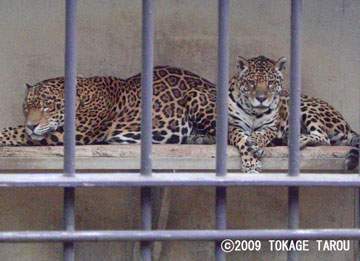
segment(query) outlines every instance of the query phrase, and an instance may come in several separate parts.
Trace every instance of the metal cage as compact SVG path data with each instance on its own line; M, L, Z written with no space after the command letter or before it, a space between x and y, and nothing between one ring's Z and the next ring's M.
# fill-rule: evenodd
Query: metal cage
M65 134L64 144L65 150L63 174L54 173L30 174L0 174L0 187L64 187L64 231L32 231L0 232L0 242L63 242L64 249L63 254L64 260L74 260L74 242L85 241L140 241L142 260L151 260L151 242L169 240L192 240L215 241L215 260L225 260L226 253L221 250L220 243L222 239L289 239L293 240L306 239L360 239L360 229L298 229L299 221L299 186L337 186L360 187L360 177L356 174L342 175L330 174L300 174L300 148L299 144L300 126L301 37L302 0L291 0L291 65L289 169L288 174L262 174L256 175L227 173L227 104L229 49L229 0L218 0L218 59L217 102L216 173L202 173L201 178L195 173L153 173L151 156L152 146L152 79L154 44L153 40L154 28L153 18L154 10L154 0L143 0L142 19L142 93L141 150L141 168L139 173L104 173L97 175L83 173L75 174L75 113L76 85L76 33L77 11L76 0L66 0L65 84ZM141 230L93 231L75 231L75 187L91 186L132 186L141 187ZM156 186L216 186L216 221L214 230L151 230L151 188ZM288 186L288 229L278 230L226 230L226 190L228 186ZM297 260L297 252L288 252L288 260Z

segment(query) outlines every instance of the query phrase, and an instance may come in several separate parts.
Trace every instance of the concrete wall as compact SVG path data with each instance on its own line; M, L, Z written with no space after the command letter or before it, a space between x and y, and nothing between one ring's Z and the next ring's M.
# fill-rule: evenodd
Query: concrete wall
M76 190L76 230L96 230L139 229L139 190L122 188L88 188ZM0 231L19 230L62 230L62 189L13 189L1 188L0 193ZM228 211L227 215L228 229L285 229L287 225L287 188L229 188L228 193ZM356 190L347 188L308 188L300 190L300 228L354 228L355 204ZM172 188L170 192L170 205L167 229L214 229L215 188ZM0 244L0 260L9 261L52 261L61 260L62 252L62 244ZM103 261L132 260L133 243L112 243L75 243L76 260L87 261ZM213 243L205 242L164 242L160 260L168 261L199 260L214 260L213 253ZM354 243L349 252L316 252L316 245L312 244L309 252L300 253L301 260L321 261L325 260L334 261L347 261L354 260ZM267 243L263 241L262 252L235 252L228 255L228 260L286 260L286 252L271 252ZM153 192L158 195L158 188Z
M63 75L64 33L64 1L46 1L42 0L24 1L0 1L0 46L1 50L0 59L0 127L22 123L21 104L24 96L23 83L34 83L55 76ZM355 0L331 0L327 1L304 1L303 44L303 92L322 98L332 104L341 111L355 130L359 130L359 107L360 89L358 83L360 67L360 10L360 2ZM84 76L103 75L115 75L124 78L139 72L141 68L141 1L125 0L121 1L109 0L89 1L79 0L78 17L78 72ZM169 64L189 69L212 81L216 81L217 33L217 0L179 0L175 1L157 0L156 4L155 21L155 65ZM289 19L290 11L289 0L268 0L246 1L231 1L230 74L234 73L236 56L252 57L262 54L275 59L284 56L289 58L290 30ZM289 77L289 65L285 74L287 84Z
M22 123L21 105L24 95L23 83L27 82L32 84L51 77L63 75L64 35L64 1L22 0L0 2L0 128ZM346 0L311 1L303 2L303 92L322 98L339 109L355 130L359 130L359 105L360 91L358 85L360 66L360 1ZM84 76L103 75L114 75L125 78L141 71L141 1L125 0L78 0L78 72ZM216 81L217 13L216 0L178 0L174 1L158 0L156 4L155 21L155 65L169 64L189 69L212 81ZM288 0L231 0L230 75L235 71L235 56L253 57L262 54L276 59L283 55L289 58L289 24L290 8ZM62 191L53 189L1 189L0 230L18 230L61 229L61 219ZM77 191L77 229L103 229L138 228L138 189L84 189ZM275 188L230 189L228 221L230 228L286 228L286 189ZM320 189L313 188L301 190L301 227L354 227L355 193L352 189ZM214 189L210 188L172 189L168 228L212 228L214 223ZM0 260L60 260L62 244L18 244L14 245L0 244ZM76 253L78 260L131 260L132 243L76 244ZM162 260L212 260L212 243L194 242L188 243L164 243ZM352 260L353 253L312 253L302 255L303 260ZM286 253L268 253L266 258L256 253L231 254L230 260L237 260L241 257L251 260L285 260ZM284 75L288 84L289 67Z

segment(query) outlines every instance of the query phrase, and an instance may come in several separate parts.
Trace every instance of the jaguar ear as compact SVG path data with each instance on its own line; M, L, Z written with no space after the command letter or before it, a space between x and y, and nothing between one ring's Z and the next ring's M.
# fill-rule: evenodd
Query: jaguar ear
M22 85L24 86L23 87L25 90L25 95L27 95L29 90L32 86L30 84L26 83Z
M248 68L249 66L249 64L247 60L241 56L238 56L237 58L236 65L237 63L237 68L242 71Z
M83 90L82 90L79 88L77 88L76 93L76 108L78 108L82 106L84 102L83 99L85 98L86 100L86 97L83 97L83 92L84 94Z
M27 83L26 83L23 84L25 90L26 89L33 87L29 84Z
M286 68L286 64L287 60L285 57L281 57L275 64L275 69L279 70L280 71L284 70Z
M77 97L76 100L76 109L77 109L82 106L83 103L82 102L80 99L80 98Z

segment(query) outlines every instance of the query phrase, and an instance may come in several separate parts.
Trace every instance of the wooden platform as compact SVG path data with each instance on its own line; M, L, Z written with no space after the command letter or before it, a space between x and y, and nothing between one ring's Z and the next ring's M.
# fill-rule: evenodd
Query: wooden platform
M153 145L153 168L159 170L206 170L215 169L215 165L216 145ZM120 170L132 170L139 169L140 145L92 145L90 146L77 146L76 151L76 163L77 169L86 169L107 170L111 169ZM63 165L63 147L42 147L0 147L0 170L30 170L53 169L62 169ZM344 160L351 147L333 146L324 146L322 147L311 147L304 149L301 153L301 168L304 170L323 170L344 171ZM272 147L266 149L266 155L262 160L264 170L287 170L288 164L288 147ZM228 146L228 169L233 170L240 170L239 151L234 147Z

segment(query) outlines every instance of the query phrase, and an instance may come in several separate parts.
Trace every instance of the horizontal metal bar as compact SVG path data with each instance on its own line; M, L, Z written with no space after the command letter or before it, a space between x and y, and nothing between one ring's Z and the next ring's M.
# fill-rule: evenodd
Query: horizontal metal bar
M309 240L332 239L360 239L360 229L308 229L288 230L284 229L282 230L155 230L151 231L131 230L81 231L68 232L60 231L22 231L0 232L0 243L41 242L61 242L72 241L76 242L93 241L159 241L178 240L201 241L213 241L226 239L243 240L255 239L260 240L268 240L272 239L277 240L285 239L294 240L308 239Z
M170 173L153 173L150 177L142 176L137 173L89 173L77 174L73 177L66 177L59 174L41 173L43 174L0 174L0 187L90 187L94 186L109 187L127 187L150 186L154 187L159 186L286 186L323 186L346 187L360 187L360 176L357 174L301 174L296 177L290 177L283 173L259 174L249 174L231 173L223 177L216 176L215 173L204 173L200 172L182 173Z

